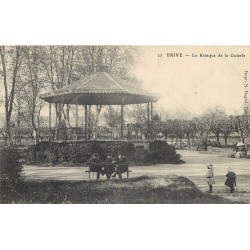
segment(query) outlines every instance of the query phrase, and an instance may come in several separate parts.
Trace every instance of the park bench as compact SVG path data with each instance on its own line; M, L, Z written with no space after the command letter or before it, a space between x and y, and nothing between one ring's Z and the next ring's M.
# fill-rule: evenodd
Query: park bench
M87 172L89 175L89 180L90 178L91 173L101 173L102 169L105 168L111 171L109 172L112 173L116 172L118 175L123 173L127 173L127 178L129 178L129 173L133 171L129 170L129 164L127 163L110 163L102 162L98 163L94 162L96 163L87 163L88 168L89 169L84 172Z

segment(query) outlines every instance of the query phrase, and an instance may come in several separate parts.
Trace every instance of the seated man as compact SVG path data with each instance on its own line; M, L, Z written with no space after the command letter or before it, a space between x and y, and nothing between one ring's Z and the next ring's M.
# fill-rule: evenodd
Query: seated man
M109 180L112 174L113 174L115 170L115 166L112 166L114 162L114 160L111 154L107 154L107 157L105 161L106 165L103 167L102 168L101 174L103 175L106 174L106 176Z
M91 163L89 164L94 163L98 163L100 162L99 157L100 156L96 153L95 153L93 154L92 154L89 162ZM97 179L101 178L100 177L101 169L98 165L97 167L95 167L93 172L97 172Z
M247 151L245 146L242 142L240 145L240 143L236 146L235 150L236 152L235 157L238 158L246 157L247 153Z
M117 158L116 158L114 163L117 164L116 169L115 167L115 172L112 177L116 177L116 174L118 174L120 179L122 179L122 173L124 173L124 171L121 171L118 167L119 164L124 164L128 163L128 161L125 156L123 156L120 154L118 154Z

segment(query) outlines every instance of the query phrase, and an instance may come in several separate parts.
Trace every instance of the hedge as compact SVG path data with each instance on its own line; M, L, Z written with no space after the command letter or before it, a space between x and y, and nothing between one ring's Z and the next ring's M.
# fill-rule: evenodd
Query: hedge
M105 158L107 153L114 154L121 154L126 156L130 161L134 159L135 153L135 149L133 144L126 142L121 141L119 142L115 142L111 141L99 143L100 142L90 141L91 142L79 143L70 143L66 142L62 143L52 142L41 142L28 148L26 156L26 161L29 163L39 163L37 162L46 163L50 163L55 164L63 162L84 163L90 159L91 154L95 153L99 154L101 160Z
M129 142L123 141L90 141L86 142L74 142L76 143L66 142L61 143L57 142L41 142L28 148L26 160L30 163L50 163L55 164L64 162L83 163L87 162L90 158L92 153L96 153L100 156L100 160L104 160L107 154L121 154L125 156L130 162L139 162L143 161L145 163L176 163L180 160L180 155L176 153L175 148L162 141L158 141L150 142L149 148L150 148L149 152L145 152L144 159L142 160L137 157L135 153L135 148L133 144Z

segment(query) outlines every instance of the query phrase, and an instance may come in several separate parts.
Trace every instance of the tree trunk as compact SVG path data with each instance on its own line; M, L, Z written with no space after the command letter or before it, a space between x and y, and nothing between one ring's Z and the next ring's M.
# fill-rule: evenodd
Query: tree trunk
M165 132L164 136L165 138L165 142L167 143L168 136Z
M191 140L193 146L194 143L194 138L193 136Z
M35 117L32 115L31 119L32 131L34 143L36 145L38 141L38 130L35 123Z
M204 151L207 151L207 145L208 135L207 131L205 131L202 136L201 140L202 148Z
M190 136L191 135L187 134L188 143L188 147L191 147Z
M226 135L224 136L225 142L225 147L227 147L227 140L228 136Z
M219 137L220 137L219 133L216 133L216 139L218 143L219 141Z
M32 128L33 140L34 144L36 145L38 141L38 138L36 129Z
M17 141L20 146L21 144L21 138L20 123L20 111L21 113L20 108L20 101L18 97L18 105L17 120L17 131L16 129L17 133Z
M102 105L96 105L96 110L95 125L97 128L99 120L99 116L100 114L102 109Z
M243 131L240 131L241 137L242 142L244 143L245 142L244 139L244 135Z
M8 140L7 143L9 145L13 145L13 142L11 134L11 127L10 116L7 112L6 114L6 126L7 140Z
M67 127L70 128L70 107L68 103L66 106L66 119L65 119L67 122Z

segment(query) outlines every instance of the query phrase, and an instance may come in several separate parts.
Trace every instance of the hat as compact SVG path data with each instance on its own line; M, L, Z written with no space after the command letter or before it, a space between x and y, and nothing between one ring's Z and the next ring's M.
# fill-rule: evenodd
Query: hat
M212 169L213 169L213 165L210 163L208 163L207 166L207 168Z

